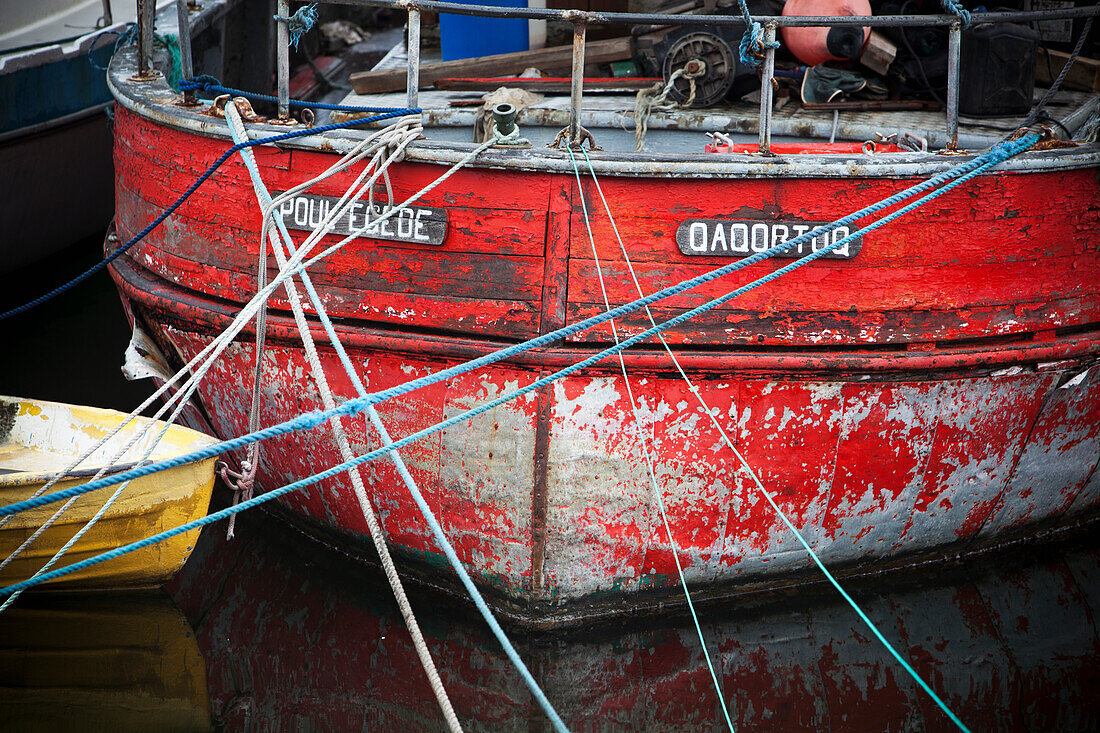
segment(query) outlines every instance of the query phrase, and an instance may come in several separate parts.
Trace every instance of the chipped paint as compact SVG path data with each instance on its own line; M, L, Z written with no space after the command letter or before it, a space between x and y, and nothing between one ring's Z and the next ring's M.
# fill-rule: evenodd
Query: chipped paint
M1100 352L1100 205L1094 166L984 175L929 205L922 215L869 233L856 259L819 261L667 332L689 375L766 488L827 563L871 563L969 541L987 541L1100 508L1097 369L1090 370ZM554 612L578 601L611 602L631 594L673 595L680 581L638 436L649 443L679 562L696 587L766 580L810 568L809 559L764 499L658 347L641 345L625 353L640 426L612 361L572 374L546 390L543 414L536 393L414 443L402 454L471 574L516 607ZM447 208L451 231L439 247L360 239L311 268L311 276L369 390L385 389L600 312L604 303L580 203L600 199L589 183L550 167L538 170L462 169L432 192L424 203ZM259 215L239 162L230 161L179 210L112 268L125 300L160 330L153 338L185 360L199 352L255 286ZM722 218L735 211L827 222L911 185L905 177L798 179L770 177L653 179L607 175L602 182L632 263L647 293L726 263L715 257L683 257L673 232L684 216ZM137 232L225 148L220 142L119 110L116 128L118 227L123 238ZM597 327L559 343L384 403L379 411L394 437L407 435L526 384L611 342L610 327ZM264 358L262 426L321 406L284 300L272 299ZM442 562L423 520L389 462L381 459L360 469L394 547L434 567ZM254 352L247 332L214 365L199 394L216 431L225 437L246 432ZM341 462L331 435L316 431L277 438L264 447L260 484L275 487ZM366 542L364 522L343 481L336 478L281 500L286 507L354 543ZM333 155L310 149L255 149L269 186L287 189L329 167ZM590 208L600 267L613 304L637 296L608 218ZM764 262L653 306L662 320L773 270ZM440 165L405 161L390 168L396 197L406 196L438 177ZM316 323L312 330L338 401L353 396L352 387ZM343 420L356 452L378 446L361 416ZM353 178L349 171L319 184L317 195L339 195ZM618 322L620 338L649 325L641 311ZM1053 216L1046 193L1057 190L1060 204Z

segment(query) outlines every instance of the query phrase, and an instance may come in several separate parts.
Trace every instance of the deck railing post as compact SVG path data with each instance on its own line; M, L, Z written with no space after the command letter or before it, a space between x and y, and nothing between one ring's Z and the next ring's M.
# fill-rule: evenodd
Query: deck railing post
M277 35L276 39L277 53L277 80L278 118L286 121L289 117L289 22L290 13L288 0L277 0L277 15L281 18L277 22Z
M153 30L155 11L154 0L138 0L137 11L137 24L139 55L138 64L138 79L149 79L154 75L153 64Z
M961 23L955 22L950 26L949 31L946 125L947 149L953 151L958 148L958 129L961 41Z
M407 94L406 107L410 109L418 108L419 71L421 48L421 23L420 12L416 7L408 6L408 30L407 53L408 58L407 77Z
M103 14L97 23L97 28L105 28L111 26L113 23L113 15L111 7L110 0L102 0L102 4Z
M573 18L574 33L573 37L569 123L568 142L569 146L577 146L581 145L580 134L580 112L583 88L586 29L587 23L585 17Z
M761 82L758 149L761 154L771 155L770 146L771 136L773 101L773 85L775 54L774 44L776 33L776 24L768 23L764 28L765 54L762 67Z
M181 72L183 80L190 80L194 78L194 72L189 21L189 11L188 0L177 0L177 25L181 62ZM193 105L197 104L196 91L192 89L184 92L184 105Z

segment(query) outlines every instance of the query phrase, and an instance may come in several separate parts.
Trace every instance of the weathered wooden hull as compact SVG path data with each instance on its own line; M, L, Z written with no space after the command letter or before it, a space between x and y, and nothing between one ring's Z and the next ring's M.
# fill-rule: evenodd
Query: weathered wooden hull
M1100 501L1100 370L1093 368L1100 350L1100 191L1094 164L987 175L865 238L858 258L817 262L667 333L686 370L763 482L827 564L878 562L960 543L988 541L1094 510ZM519 615L664 596L679 584L623 381L612 359L411 446L402 453L465 565ZM377 391L597 313L604 307L581 204L583 194L592 216L599 262L612 304L637 297L595 187L553 170L462 170L423 201L448 210L448 235L442 247L360 239L311 269L311 276L369 390ZM811 567L809 559L728 450L663 351L647 344L625 356L684 573L694 588L766 581ZM199 352L253 290L260 215L241 165L231 162L160 228L118 261L113 273L133 314L181 364ZM720 256L685 256L676 247L674 231L685 218L830 221L911 185L914 178L854 174L836 179L604 176L602 184L643 287L648 293L729 262ZM120 111L116 128L117 222L121 239L136 233L224 150L227 144ZM611 342L610 328L600 328L382 405L380 412L394 437L404 436L536 379ZM262 425L322 406L284 299L274 299L263 369ZM380 459L362 471L393 545L433 567L444 561L390 462ZM212 426L223 437L247 432L253 348L246 334L215 364L199 392ZM323 430L273 440L264 450L259 482L268 489L340 463L336 444ZM284 506L355 544L366 540L365 524L345 483L335 480L285 498ZM283 191L329 166L333 155L311 150L263 148L256 151L268 187ZM767 261L657 305L660 320L777 268ZM444 167L406 161L391 170L398 200L437 177ZM319 325L314 331L328 377L339 397L354 393ZM359 418L344 420L356 451L378 444ZM336 177L316 187L318 195L340 195L351 179ZM619 322L619 336L645 328L642 315Z

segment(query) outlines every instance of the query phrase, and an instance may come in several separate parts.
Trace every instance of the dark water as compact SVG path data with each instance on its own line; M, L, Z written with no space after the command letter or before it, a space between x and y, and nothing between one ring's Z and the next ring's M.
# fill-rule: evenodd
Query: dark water
M388 587L377 574L310 540L268 514L242 516L234 542L226 542L222 525L206 528L190 562L165 591L151 593L27 596L0 617L0 730L204 730L251 731L442 730L442 721ZM1100 541L1090 527L1062 537L846 583L847 587L887 637L972 730L1100 730ZM817 585L700 609L701 623L737 730L951 730L951 724L833 591ZM566 722L574 730L718 731L726 728L694 628L682 617L628 621L559 637L511 632L518 650ZM80 290L14 323L0 325L4 345L0 392L131 409L147 392L148 384L127 385L117 369L129 334L110 279L101 275ZM412 603L459 718L467 730L540 731L550 728L482 620L454 601L412 592ZM95 246L7 286L3 299L12 303L96 259Z

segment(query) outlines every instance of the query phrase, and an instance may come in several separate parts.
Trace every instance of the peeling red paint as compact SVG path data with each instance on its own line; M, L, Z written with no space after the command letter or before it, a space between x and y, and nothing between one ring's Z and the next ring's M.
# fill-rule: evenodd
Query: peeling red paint
M1093 169L986 175L938 200L916 217L872 233L855 260L822 260L669 332L684 365L738 449L826 563L866 562L1001 534L1098 508L1100 443L1100 199ZM638 426L614 359L572 375L546 391L545 456L538 457L539 403L535 393L446 430L402 451L427 500L474 577L520 602L557 604L677 588L676 564L649 477L639 432L651 441L657 483L685 577L695 586L765 578L810 567L806 554L764 499L660 348L645 344L624 354L642 426ZM433 192L424 203L448 208L449 232L441 248L361 239L311 269L311 277L369 391L383 390L604 309L574 179L555 173L464 169ZM231 160L174 215L113 268L124 297L186 361L201 349L255 287L259 215L242 165ZM904 188L907 180L658 180L608 177L602 183L643 288L649 293L727 262L681 255L672 236L684 213L718 218L739 211L825 222ZM118 225L123 239L139 230L223 150L222 142L164 128L120 109L116 127ZM610 342L610 328L601 328L386 403L379 409L392 435L402 437L525 384ZM321 407L284 299L275 298L269 315L261 426ZM360 469L392 543L410 554L439 563L439 549L389 462L381 459ZM199 394L220 436L246 433L253 351L247 329L212 369ZM339 450L325 429L276 439L264 447L260 483L272 488L340 463ZM334 479L283 500L287 507L359 542L366 526L343 480ZM637 295L595 190L585 183L603 275L613 304ZM258 148L258 160L269 188L287 189L329 166L332 154ZM654 314L661 319L775 269L766 261L659 305ZM398 199L436 179L439 166L401 163L390 169ZM339 399L355 395L322 330L312 324L327 375ZM361 416L343 420L356 452L379 445ZM316 187L319 195L340 195L351 178L337 176ZM648 326L641 313L618 322L620 338ZM543 493L535 497L537 461L545 459ZM1045 197L1058 190L1057 212Z

